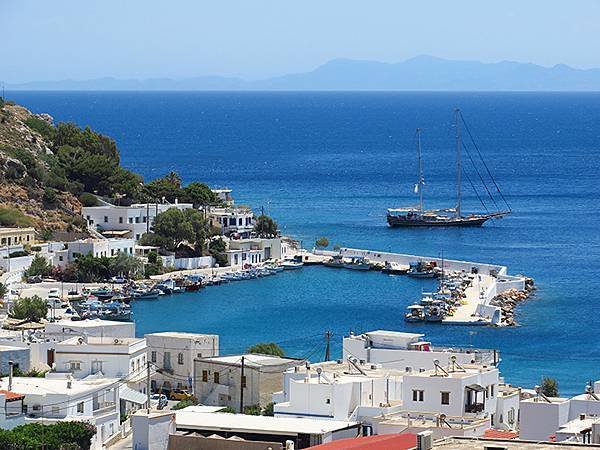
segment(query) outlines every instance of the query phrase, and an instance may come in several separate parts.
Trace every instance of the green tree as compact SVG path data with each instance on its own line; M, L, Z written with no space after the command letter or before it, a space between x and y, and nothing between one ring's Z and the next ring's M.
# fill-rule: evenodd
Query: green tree
M99 203L98 199L94 194L86 192L84 192L79 196L79 200L83 206L88 207L93 207L98 205Z
M216 195L206 184L198 182L193 182L185 186L182 190L183 192L182 201L192 203L196 209L198 206L212 205L218 203L218 199Z
M272 238L277 236L277 224L272 218L268 216L263 214L258 217L254 227L254 231L258 237L265 238Z
M167 250L174 251L179 243L184 241L195 242L196 234L193 225L187 218L185 213L175 208L171 208L164 212L157 215L154 221L153 232L164 240L163 244Z
M144 185L141 194L145 201L159 201L163 198L170 202L174 202L177 199L183 198L183 191L181 188L181 179L177 173L172 171L164 177L155 179Z
M321 237L317 239L315 243L315 247L320 248L325 248L329 246L329 240L325 237Z
M142 271L143 265L142 261L136 257L123 252L120 252L109 260L109 272L111 276L121 276L129 278L133 278Z
M150 250L147 255L147 259L150 264L156 264L159 260L158 253L154 250Z
M21 320L26 320L36 322L38 322L47 315L47 306L45 301L37 295L32 297L25 297L17 300L14 304L9 314L10 317Z
M192 208L193 209L187 209L182 212L184 212L185 220L190 223L193 230L194 236L193 241L197 250L201 254L203 254L206 240L208 236L209 232L209 225L208 220L204 218L203 214L197 210Z
M8 289L6 285L2 283L0 283L0 299L1 299L8 293Z
M124 196L132 201L142 200L141 195L143 179L140 175L134 173L128 170L118 167L115 171L109 178L109 182L111 189L113 195L119 194Z
M253 353L258 354L271 355L281 357L285 356L285 352L283 350L278 344L274 343L259 343L252 346L247 349L247 353Z
M37 255L33 258L30 266L24 273L25 277L40 276L44 277L49 275L51 273L52 267L44 257Z
M558 383L556 379L548 377L543 377L541 385L541 391L545 396L550 397L558 397L559 393L558 388Z
M95 257L90 254L82 255L77 258L75 263L77 270L77 280L80 282L94 282L104 280L110 278L110 258L106 257Z

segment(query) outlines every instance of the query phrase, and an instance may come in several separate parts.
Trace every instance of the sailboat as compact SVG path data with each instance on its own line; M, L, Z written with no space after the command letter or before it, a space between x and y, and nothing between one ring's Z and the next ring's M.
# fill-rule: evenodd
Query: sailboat
M463 170L461 162L461 156L463 144L461 138L460 122L465 123L460 110L456 108L455 113L456 145L456 206L452 208L424 210L423 192L425 183L421 150L421 131L418 127L416 131L418 170L418 178L414 190L419 197L419 204L415 206L398 208L391 208L387 210L387 222L390 227L448 227L452 226L465 227L476 227L481 226L487 221L493 218L500 218L510 214L511 210L483 159L479 150L475 147L489 176L507 208L490 213L476 190L476 194L486 210L486 213L473 213L464 215L462 209L462 178ZM470 160L495 205L497 204L487 187L483 178L475 166L470 154L468 154ZM470 185L475 189L474 185L469 178Z

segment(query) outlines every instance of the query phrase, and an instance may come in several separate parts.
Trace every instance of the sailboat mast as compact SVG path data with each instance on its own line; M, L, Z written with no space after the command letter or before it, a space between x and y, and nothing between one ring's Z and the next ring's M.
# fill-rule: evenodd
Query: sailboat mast
M423 185L424 183L423 168L421 150L421 142L420 135L421 131L418 127L416 131L417 135L417 145L418 167L419 172L418 179L418 183L417 187L419 195L419 203L420 213L423 214L424 207L423 202Z
M456 194L457 198L456 209L456 213L457 217L462 217L461 210L461 171L462 173L461 164L461 138L460 134L459 119L460 111L457 107L455 110L455 117L456 139Z

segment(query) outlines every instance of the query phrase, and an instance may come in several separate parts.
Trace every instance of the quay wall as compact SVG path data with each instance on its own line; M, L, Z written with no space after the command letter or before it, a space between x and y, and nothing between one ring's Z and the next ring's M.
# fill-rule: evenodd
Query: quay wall
M338 252L319 250L315 250L315 254L329 256L333 256L337 254L348 257L355 256L361 256L375 262L396 262L404 265L421 260L431 261L435 261L438 266L441 266L442 259L438 257L421 256L406 254L377 251L349 248L343 248ZM506 266L448 259L444 259L444 267L450 270L471 272L472 267L477 268L478 272L487 275L506 275L507 271Z

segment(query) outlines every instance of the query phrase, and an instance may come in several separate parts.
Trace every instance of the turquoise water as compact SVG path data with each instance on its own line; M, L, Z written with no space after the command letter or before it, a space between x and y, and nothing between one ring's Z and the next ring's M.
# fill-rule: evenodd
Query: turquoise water
M599 307L596 285L600 256L600 239L597 220L600 203L599 188L600 94L480 93L104 93L15 92L8 96L38 112L49 112L58 120L69 120L101 130L117 139L124 165L150 179L176 169L187 182L198 178L212 185L232 187L237 201L272 213L286 233L301 239L309 248L318 236L327 236L332 244L437 256L442 251L449 258L506 264L511 273L525 273L537 279L538 295L518 308L519 327L496 329L404 324L402 312L430 282L375 274L310 267L272 277L205 289L201 292L133 304L138 334L173 329L220 334L223 353L237 352L258 341L279 341L290 355L323 358L326 329L334 331L334 354L340 354L342 337L349 329L361 331L379 328L425 332L434 343L499 348L503 355L502 370L508 382L531 386L543 376L557 376L562 393L581 392L588 379L600 378ZM388 229L385 223L385 208L413 203L412 184L415 180L414 128L422 126L427 205L446 206L453 204L454 160L452 108L460 106L490 166L515 213L480 229L414 230ZM465 186L467 211L482 209L476 197Z

